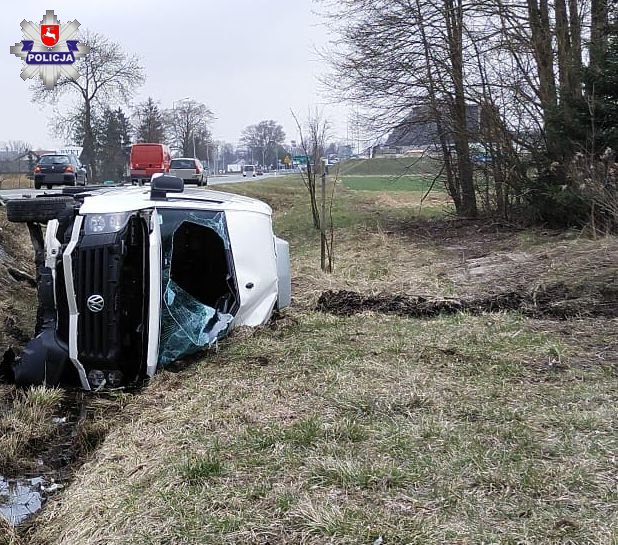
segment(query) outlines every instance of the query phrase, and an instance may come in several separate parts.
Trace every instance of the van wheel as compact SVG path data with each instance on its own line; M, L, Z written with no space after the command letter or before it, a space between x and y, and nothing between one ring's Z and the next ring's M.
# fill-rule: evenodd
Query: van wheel
M61 214L72 210L75 203L73 197L67 196L48 196L30 199L25 199L9 200L6 204L7 219L12 222L20 223L35 222L46 222L53 219L57 219Z

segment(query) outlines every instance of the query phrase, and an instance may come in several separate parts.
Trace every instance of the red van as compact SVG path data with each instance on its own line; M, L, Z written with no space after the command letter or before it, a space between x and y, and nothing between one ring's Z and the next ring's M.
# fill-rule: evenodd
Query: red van
M145 143L140 143L132 145L130 159L130 173L132 183L141 185L145 182L150 182L152 175L156 173L165 173L169 172L171 157L169 148L165 144Z

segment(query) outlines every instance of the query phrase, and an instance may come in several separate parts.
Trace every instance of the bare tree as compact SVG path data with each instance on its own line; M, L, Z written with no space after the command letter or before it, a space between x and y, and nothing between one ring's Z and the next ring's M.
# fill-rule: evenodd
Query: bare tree
M404 123L415 123L410 114L416 112L424 123L433 122L433 142L442 152L445 164L447 188L459 213L466 216L475 216L477 212L472 165L469 146L472 131L468 114L470 100L468 72L464 59L470 56L470 44L466 42L465 21L470 5L462 0L343 0L331 3L331 23L340 36L327 55L337 75L326 82L337 96L365 107L368 111L365 116L368 129L381 133L388 132Z
M325 160L325 153L331 124L316 110L310 113L305 123L301 124L296 114L292 112L299 133L300 147L307 161L306 170L301 167L301 178L308 192L314 228L320 230L321 246L321 267L324 272L332 272L334 257L334 231L332 217L332 209L337 180L336 176L331 188L330 201L328 205L329 214L327 218L327 164ZM318 204L318 195L320 199L320 204Z
M76 97L78 101L79 122L82 126L83 136L82 161L90 166L92 178L97 180L97 148L95 134L95 114L97 110L102 111L106 108L127 104L138 87L143 83L145 78L143 69L136 57L126 53L119 44L112 41L100 34L86 30L82 33L80 41L91 47L90 53L77 62L77 67L80 77L76 80L61 78L53 89L47 89L41 81L33 84L33 98L35 102L56 104L59 97L67 95Z
M164 112L169 134L169 138L172 148L180 151L184 157L192 157L196 155L209 159L203 155L208 153L207 147L211 140L210 125L213 119L213 113L205 104L192 100L187 99L175 103L173 108Z
M24 154L28 152L28 151L32 149L31 145L27 142L20 140L8 140L10 141L0 143L0 148L7 151L14 152L18 154Z
M278 157L278 151L279 147L285 140L285 133L282 126L273 120L262 121L255 125L251 125L244 129L241 138L241 142L254 152L259 152L261 156L263 166L272 159L276 162Z
M480 193L488 207L493 199L501 215L506 215L511 202L541 203L551 213L553 198L568 176L568 164L594 131L586 102L593 91L591 82L584 96L584 74L598 71L608 49L609 0L316 0L326 4L334 35L333 46L326 54L336 74L325 82L338 100L344 99L365 107L368 128L380 133L422 124L432 127L433 145L442 151L443 179L459 215L474 216L477 205L476 199ZM475 127L467 112L474 105L479 116ZM471 154L470 143L483 144L484 152Z

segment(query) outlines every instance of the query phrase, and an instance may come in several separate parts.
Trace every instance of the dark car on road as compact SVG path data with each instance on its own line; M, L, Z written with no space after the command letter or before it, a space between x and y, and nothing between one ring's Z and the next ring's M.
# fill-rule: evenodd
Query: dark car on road
M39 189L45 184L49 190L55 185L86 185L88 181L87 171L74 154L47 154L42 155L34 169L34 181L35 189Z

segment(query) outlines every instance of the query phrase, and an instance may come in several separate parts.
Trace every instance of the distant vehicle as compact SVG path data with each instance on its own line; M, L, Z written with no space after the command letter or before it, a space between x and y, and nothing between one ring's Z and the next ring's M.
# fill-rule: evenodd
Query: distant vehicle
M242 173L243 177L254 177L258 174L256 173L257 169L255 165L244 165Z
M165 144L149 143L140 143L132 145L130 156L130 176L133 184L143 185L146 182L150 182L153 174L158 173L168 173L170 168L171 156L169 148Z
M192 158L176 158L171 160L169 173L173 176L177 176L183 180L185 184L190 183L196 183L198 186L207 185L207 175L204 168L199 160Z
M262 176L264 174L264 170L260 167L258 167L255 172L257 176Z
M55 185L86 185L88 181L87 171L74 154L47 154L41 156L33 171L35 189L41 189L42 185L46 185L49 190Z

